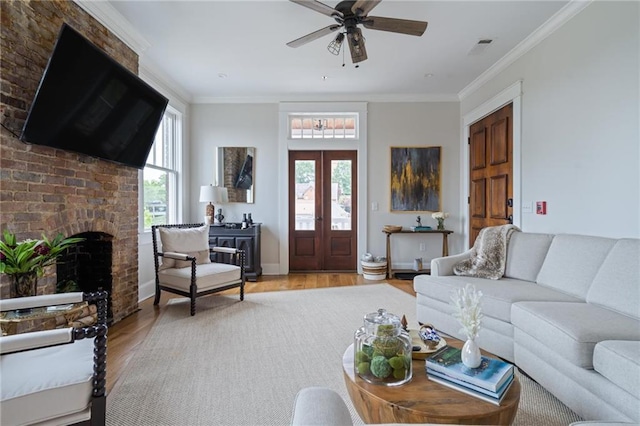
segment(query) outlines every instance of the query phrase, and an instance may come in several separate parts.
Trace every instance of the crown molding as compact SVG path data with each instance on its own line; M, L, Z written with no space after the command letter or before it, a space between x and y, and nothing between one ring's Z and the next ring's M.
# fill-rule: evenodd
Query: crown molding
M193 97L182 86L177 83L157 67L147 61L145 61L143 56L139 63L139 75L149 83L153 83L154 86L162 91L168 92L169 97L177 101L185 106L191 103Z
M464 99L492 79L526 53L561 27L590 4L594 0L571 0L566 5L533 32L526 38L458 93L458 97L460 101Z
M392 102L459 102L458 96L454 94L433 94L429 95L423 94L400 95L374 94L307 94L305 95L281 95L259 96L235 97L219 97L197 96L192 99L194 104L219 104L226 103L230 104L249 103L270 103L295 102Z
M105 1L85 0L72 0L79 6L97 20L126 44L139 56L151 45L130 23L127 19L123 16L109 3Z

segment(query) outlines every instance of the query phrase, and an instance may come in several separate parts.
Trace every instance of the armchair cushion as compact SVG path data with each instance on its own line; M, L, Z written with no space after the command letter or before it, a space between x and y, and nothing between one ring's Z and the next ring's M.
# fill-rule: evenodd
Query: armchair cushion
M0 380L0 401L2 405L0 416L0 424L13 425L31 424L57 418L76 413L80 413L68 419L70 423L89 419L93 376L93 355L94 339L83 339L72 343L4 355L0 359L0 369L2 373ZM51 330L56 332L61 330Z
M163 252L175 252L188 255L196 258L196 264L201 264L210 263L209 252L209 226L205 225L200 227L186 228L158 228ZM163 257L160 269L175 268L185 268L191 266L191 261L186 261Z
M223 263L210 263L199 265L196 270L196 279L198 292L228 285L234 282L240 282L242 278L241 273L241 268L237 266ZM159 271L158 275L161 285L183 290L189 292L191 281L191 272L190 268L172 268Z

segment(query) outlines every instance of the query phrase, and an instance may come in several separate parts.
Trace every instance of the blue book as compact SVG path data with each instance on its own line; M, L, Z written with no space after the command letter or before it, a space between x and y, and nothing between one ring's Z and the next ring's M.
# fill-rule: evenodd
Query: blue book
M431 374L428 378L430 380L443 385L450 388L464 393L475 397L495 405L500 405L506 395L508 389L513 382L513 375L510 380L506 382L505 390L499 398L495 398L482 393L470 388L465 385L460 385L451 381Z
M427 368L427 375L430 377L434 376L468 388L474 391L479 392L493 398L497 399L501 399L510 386L510 385L513 380L513 375L509 377L505 383L495 392L490 391L481 387L463 381L446 375L442 373Z
M430 369L465 382L475 385L493 392L497 392L500 387L513 375L513 365L499 359L482 356L480 366L476 368L468 368L462 363L461 356L461 350L450 346L447 346L426 359L426 367Z

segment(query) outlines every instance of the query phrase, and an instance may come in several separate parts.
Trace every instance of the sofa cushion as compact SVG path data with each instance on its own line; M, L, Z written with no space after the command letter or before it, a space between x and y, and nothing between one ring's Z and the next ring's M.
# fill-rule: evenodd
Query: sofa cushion
M595 345L600 341L609 340L640 340L640 321L604 308L586 303L548 302L519 302L512 305L511 320L514 327L523 331L545 345L550 350L577 366L589 369L593 368L593 354Z
M640 239L621 239L614 246L600 268L587 294L587 302L599 305L636 318L640 318Z
M2 406L0 417L0 425L31 424L83 411L90 405L92 389L93 365L93 339L85 339L72 343L0 356L0 370L2 374L0 381L0 399Z
M162 250L165 252L173 252L185 254L196 257L196 264L210 263L209 250L209 225L191 228L158 228L159 233L162 244ZM173 268L185 268L191 266L191 261L185 261L166 258L162 258L162 264L160 269Z
M426 296L450 304L452 292L459 288L464 288L467 283L473 284L477 290L482 291L482 311L484 315L502 320L511 323L511 305L515 302L525 300L535 300L546 301L550 300L572 302L581 302L577 298L534 283L508 278L497 280L471 277L451 276L432 277L428 275L423 275L414 277L414 288L416 292Z
M594 351L594 369L608 379L626 391L633 395L640 395L640 341L619 341L607 340L597 344Z
M238 266L222 263L210 263L198 265L196 269L197 285L197 291L200 292L226 285L232 282L241 280L241 270ZM182 290L188 292L190 288L191 268L171 268L159 271L158 277L161 285Z
M549 248L547 255L536 280L538 284L555 289L580 298L585 301L588 290L595 276L610 250L617 241L613 239L578 235L560 234L555 236Z
M541 234L522 232L516 232L512 234L508 247L504 277L518 279L533 282L535 282L554 236L550 234Z

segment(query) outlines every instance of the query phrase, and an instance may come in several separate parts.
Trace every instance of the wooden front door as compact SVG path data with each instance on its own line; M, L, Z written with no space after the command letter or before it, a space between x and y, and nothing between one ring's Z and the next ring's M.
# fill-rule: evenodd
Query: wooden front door
M357 221L357 194L356 151L291 151L289 155L289 270L294 271L353 271L357 269Z
M513 119L513 107L510 103L499 110L471 125L469 134L470 164L470 182L469 215L470 219L469 242L471 247L482 228L512 223L513 217Z

